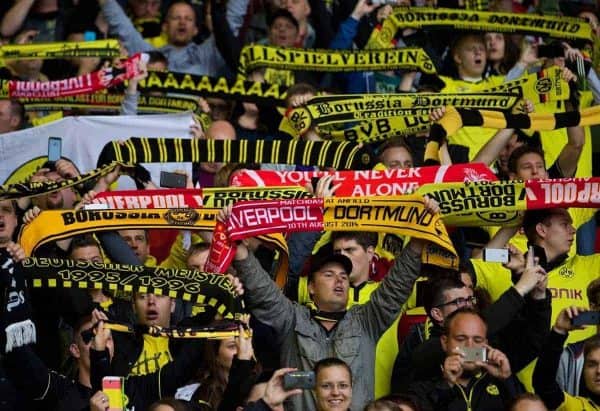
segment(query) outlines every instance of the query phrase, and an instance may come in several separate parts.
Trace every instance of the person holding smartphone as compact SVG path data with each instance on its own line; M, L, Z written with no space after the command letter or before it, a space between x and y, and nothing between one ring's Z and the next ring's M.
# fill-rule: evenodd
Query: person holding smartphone
M487 334L487 325L482 315L470 308L464 307L451 314L445 322L445 333L441 338L442 346L447 355L442 366L443 376L437 379L413 383L409 387L408 393L416 397L419 406L425 411L461 410L480 411L504 411L508 405L523 389L521 385L512 372L509 360L503 352L488 345Z
M563 346L570 332L584 327L574 325L577 317L588 310L582 307L572 306L562 309L557 318L536 365L533 375L533 387L549 409L556 409L560 411L583 411L600 409L600 335L596 334L585 342L583 350L583 366L581 382L579 389L579 395L572 395L562 390L555 379Z

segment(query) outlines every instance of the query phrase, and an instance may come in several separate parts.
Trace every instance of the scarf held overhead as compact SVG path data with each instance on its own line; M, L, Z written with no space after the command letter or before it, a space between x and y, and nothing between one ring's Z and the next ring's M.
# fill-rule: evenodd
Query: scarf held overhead
M425 73L432 74L436 72L433 62L423 49L417 48L408 48L389 50L367 50L353 51L302 49L287 48L259 45L247 45L242 49L238 69L240 75L245 76L254 69L264 67L285 70L308 71L336 71L382 71L402 69L418 69Z
M117 67L111 67L102 69L94 72L79 76L60 80L56 80L44 82L34 81L6 80L2 82L2 95L11 98L46 98L61 97L91 93L114 86L134 77L140 73L138 63L143 59L148 60L148 54L136 54L123 62Z
M125 97L122 93L118 94L99 92L100 93L73 95L71 96L48 98L20 98L19 100L25 107L26 111L58 110L81 109L88 109L96 111L121 112L122 107L122 103ZM165 96L139 95L137 99L139 113L154 113L177 112L185 111L198 112L199 108L198 102L194 99L188 98Z
M368 42L368 48L388 48L393 46L393 40L398 30L407 28L420 29L475 30L489 32L502 32L539 35L565 39L582 40L589 40L593 37L590 24L583 19L561 16L495 12L438 8L437 9L422 7L414 8L396 7L391 15L387 17L381 26L374 30Z
M429 113L422 115L410 114L396 117L375 119L341 130L331 130L321 127L317 127L317 131L322 137L334 140L340 140L360 142L373 142L385 140L398 136L406 136L429 130L431 123L429 119ZM492 88L483 88L474 90L474 93L499 94L518 94L521 98L529 100L535 104L556 101L566 100L570 98L570 89L568 84L562 77L562 71L557 65L539 72L530 74L517 79ZM437 93L438 100L432 101L436 103L445 101L446 95L450 100L454 96L459 99L463 94L451 94ZM283 130L293 135L298 134L291 125ZM520 103L512 109L513 113ZM342 113L346 116L350 113ZM281 124L287 126L287 122Z
M479 109L498 110L510 110L518 101L520 97L518 94L488 93L449 94L429 93L403 94L339 95L313 97L306 105L287 111L286 116L297 133L302 134L311 127L351 122L420 114L428 114L433 108L445 106L452 106Z
M180 189L140 190L111 191L99 193L91 202L105 205L110 209L139 209L168 208L200 208L204 207L215 208L221 208L242 200L255 200L264 199L268 200L279 199L291 199L312 198L312 194L302 187L290 187L282 184L281 187L256 188L252 187L228 188Z
M130 293L150 293L168 296L198 303L211 305L221 314L225 316L234 316L242 311L240 300L236 298L232 285L228 278L220 274L208 273L186 269L168 269L157 267L150 267L115 264L104 264L88 261L77 261L52 258L28 258L22 264L25 275L30 279L33 288L58 288L103 289L109 291L118 291Z
M118 40L114 39L108 39L85 42L67 42L45 43L17 44L11 44L0 46L0 58L5 59L45 59L68 58L95 57L116 57L120 56L120 49Z
M433 183L475 181L494 181L498 179L488 167L481 163L471 163L441 166L419 167L407 169L368 170L360 171L338 171L334 172L320 171L281 171L259 170L241 170L234 173L231 180L232 186L253 187L286 186L304 186L311 183L312 178L320 178L327 175L333 175L332 185L340 185L335 192L335 196L381 196L410 194L423 185Z
M103 148L98 160L99 164L106 164L115 161L131 164L137 163L176 162L214 162L237 163L266 163L310 165L340 169L361 169L370 168L373 164L373 158L366 148L349 142L315 141L301 141L297 140L289 141L277 140L271 141L178 139L154 138L143 138L133 137L121 143L117 141L108 144Z
M533 209L563 207L597 208L600 203L600 177L595 177L585 178L515 181L476 182L429 184L418 189L417 193L430 196L439 202L444 224L458 226L515 225L520 223L518 212Z
M457 257L444 225L438 216L430 214L424 207L422 196L403 196L401 197L367 197L357 198L347 197L319 198L299 200L271 201L250 201L237 203L233 206L231 214L225 223L227 240L230 244L234 241L262 234L277 232L325 231L368 231L383 232L425 239L444 249L451 257L444 262L448 266L456 266ZM229 252L228 259L211 256L210 259L219 261L222 271L230 264L233 255Z
M138 86L142 92L157 91L169 93L186 94L205 97L215 97L238 101L246 101L271 105L283 105L286 94L285 88L279 85L239 79L231 81L223 77L200 76L186 73L150 71L147 78L141 81Z

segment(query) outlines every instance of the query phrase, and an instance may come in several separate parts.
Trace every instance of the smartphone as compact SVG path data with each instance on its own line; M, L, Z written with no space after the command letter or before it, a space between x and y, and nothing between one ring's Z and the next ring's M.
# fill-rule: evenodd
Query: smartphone
M474 362L478 361L485 362L487 361L487 353L486 348L482 347L465 347L461 349L465 355L463 360L466 362Z
M48 161L53 163L57 161L61 158L62 154L62 139L59 137L49 137L48 142Z
M313 371L294 371L284 374L283 379L283 386L285 390L300 389L313 389L315 386L315 375Z
M84 41L86 42L91 41L95 41L97 38L96 32L94 31L85 31L84 34Z
M100 203L92 203L90 204L85 204L83 207L84 210L105 210L109 209L109 208L108 204Z
M587 311L581 313L577 316L572 319L572 323L574 326L595 325L600 324L600 311Z
M508 249L504 249L484 248L483 251L483 260L487 262L494 262L505 263L509 262L509 253Z
M182 174L169 172L161 171L160 178L160 186L167 188L186 188L186 176Z
M108 411L123 411L125 406L124 395L124 381L123 377L108 376L103 378L102 383L102 391L107 395L109 403Z

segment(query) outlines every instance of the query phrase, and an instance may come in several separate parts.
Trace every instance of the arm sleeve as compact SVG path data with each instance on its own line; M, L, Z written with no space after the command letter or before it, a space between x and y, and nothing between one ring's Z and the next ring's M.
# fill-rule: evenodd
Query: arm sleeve
M272 327L279 336L283 336L292 331L295 313L295 308L293 303L285 297L281 291L270 278L268 273L263 269L259 262L253 254L249 253L247 258L243 260L234 261L234 265L245 289L245 299L247 307L256 318L263 323Z
M133 251L117 232L111 231L98 231L96 235L101 244L102 248L105 252L110 260L118 264L141 265L140 261Z
M526 74L526 68L525 68L518 64L515 64L509 71L505 76L503 82L508 82L516 79L520 77L524 74Z
M235 35L229 24L226 13L226 10L219 4L215 0L211 0L212 9L211 10L214 28L213 33L217 48L230 69L236 72L242 47L242 43L239 38Z
M386 331L396 318L401 308L408 299L420 270L421 262L421 255L414 252L409 247L405 247L395 261L394 265L384 279L379 287L371 295L369 302L359 308L359 315L363 323L363 327L368 331L373 339L377 340Z
M223 24L220 28L216 21L214 23L216 32L220 30L219 36L224 36L220 38L231 40L237 37L244 20L248 6L249 0L229 0L227 3L226 15L227 27ZM214 66L219 66L215 62L225 58L224 55L220 54L216 39L216 34L211 34L201 46L194 48L198 51L194 59L205 64L207 63L202 60L209 59L214 63ZM237 68L237 62L228 61L234 65L233 68ZM228 52L228 59L231 60L233 53ZM208 65L213 67L213 64Z
M241 360L234 358L230 369L228 382L224 392L222 400L218 407L218 411L227 411L236 409L236 407L242 405L248 394L247 390L244 386L243 382L250 380L255 363L253 360ZM248 383L247 385L248 389L250 386Z
M330 43L328 48L335 49L352 49L353 40L357 32L359 21L358 21L351 17L348 17L340 26L337 32Z
M564 392L560 388L557 383L555 378L564 344L568 335L561 335L552 330L544 346L536 364L532 380L534 390L542 399L549 409L556 409L564 402L565 398Z
M525 367L538 356L544 343L548 337L551 320L551 297L548 291L544 300L534 300L528 297L526 299L526 303L522 310L522 314L516 317L502 334L502 350L507 356L514 374Z
M486 319L488 326L488 338L492 338L500 331L510 324L524 305L524 300L518 292L512 287L502 294L498 300L483 310L482 314Z
M28 399L41 400L47 400L52 403L63 397L73 382L64 376L49 370L41 360L35 353L30 346L24 346L15 349L11 352L5 354L6 368L7 374L20 392Z
M108 350L101 351L97 351L90 348L89 352L90 358L90 380L92 387L93 392L97 391L102 390L102 379L106 376L111 376L110 359Z
M124 97L121 104L120 113L122 115L137 115L138 111L138 101L140 94L139 92L132 94L125 92Z
M116 0L107 0L103 8L103 12L106 20L109 26L109 32L116 34L124 45L127 51L131 54L139 52L147 51L155 49L150 44L144 41L142 35L136 29L121 7Z
M589 72L587 77L591 91L592 91L594 102L596 104L600 104L600 80L597 75L597 74L593 68L591 68Z
M319 35L316 38L314 46L316 48L327 48L329 44L334 36L334 30L331 17L327 9L326 2L321 0L309 0L309 4L311 9L310 19L315 31Z
M298 287L300 275L306 260L310 257L314 246L318 240L321 233L315 232L299 232L297 233L292 233L288 239L289 259L289 269L285 291L286 296L293 301L298 301Z

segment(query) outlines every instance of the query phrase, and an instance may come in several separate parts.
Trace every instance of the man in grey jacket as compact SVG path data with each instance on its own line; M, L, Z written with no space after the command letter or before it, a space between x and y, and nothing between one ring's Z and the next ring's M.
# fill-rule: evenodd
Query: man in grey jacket
M274 328L278 336L278 344L281 348L281 362L283 366L296 368L300 370L312 370L315 363L323 358L336 357L346 362L351 367L353 378L353 395L351 409L360 410L374 396L374 367L375 349L378 339L393 322L407 299L420 270L420 262L424 241L413 238L397 259L393 267L366 304L358 305L346 310L349 285L349 274L352 270L352 262L346 257L339 254L319 255L311 266L308 288L318 310L312 311L287 299L254 257L243 244L238 245L234 261L238 276L244 286L246 303L252 314L260 321ZM292 398L289 409L308 411L316 409L313 393L306 389L302 395ZM438 212L438 206L434 200L425 198L425 204L430 212Z
M196 13L190 4L181 0L176 0L170 6L166 14L163 25L163 31L166 35L168 44L158 50L168 58L168 67L170 71L183 72L199 75L218 75L223 68L225 63L216 46L214 35L212 34L201 44L194 43L193 39L198 32L196 24ZM109 25L109 32L116 34L130 54L154 50L154 47L144 40L116 0L97 0ZM228 0L226 16L231 30L237 35L245 16L249 0Z

